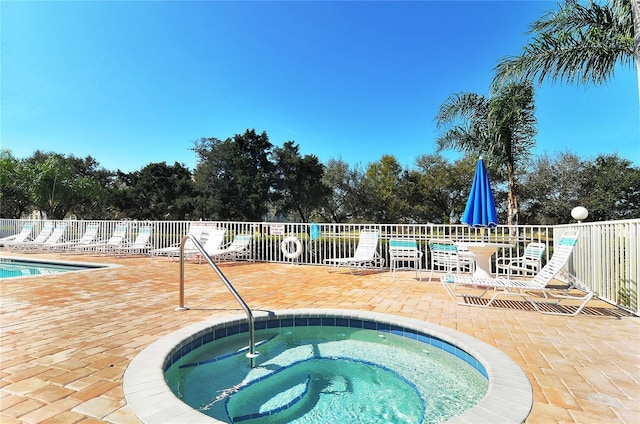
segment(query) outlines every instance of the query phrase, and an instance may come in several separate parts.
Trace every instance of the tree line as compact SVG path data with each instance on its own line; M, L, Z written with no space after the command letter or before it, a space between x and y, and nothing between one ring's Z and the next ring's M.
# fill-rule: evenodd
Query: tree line
M380 160L365 165L350 165L340 159L330 159L325 165L314 155L301 155L297 144L289 140L281 146L272 146L267 133L248 130L229 139L203 138L193 144L199 162L193 171L181 164L152 163L130 173L106 170L92 157L81 158L58 153L37 151L29 158L17 159L7 150L0 151L0 218L21 218L37 209L51 219L64 219L72 216L82 219L287 221L305 222L444 223L458 222L464 209L478 158L470 154L452 162L438 153L419 156L412 167L403 167L393 155L384 155ZM589 210L589 221L640 218L640 168L618 155L600 155L594 159L583 159L570 152L533 157L517 178L519 184L520 224L554 225L569 222L571 208L581 204ZM499 172L489 169L501 223L506 223L508 182Z

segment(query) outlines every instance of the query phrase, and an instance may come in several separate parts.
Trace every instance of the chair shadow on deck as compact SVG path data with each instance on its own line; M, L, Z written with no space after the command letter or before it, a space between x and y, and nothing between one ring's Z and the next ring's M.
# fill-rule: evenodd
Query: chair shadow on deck
M576 316L610 317L617 319L621 319L625 317L635 317L634 314L618 306L608 304L605 306L597 306L585 305L582 309ZM495 309L505 309L538 312L530 302L525 300L509 299L497 299L492 302L491 307ZM552 302L536 302L537 307L547 313L565 315L573 315L580 305L563 304L559 304ZM471 295L464 297L465 302L470 306L477 306L484 307L488 304L490 299Z

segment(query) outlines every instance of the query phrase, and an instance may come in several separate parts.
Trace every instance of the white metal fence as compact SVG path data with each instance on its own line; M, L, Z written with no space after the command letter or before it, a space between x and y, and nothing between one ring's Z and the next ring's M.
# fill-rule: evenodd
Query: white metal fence
M379 268L388 268L388 239L404 237L416 239L424 255L423 269L429 269L428 239L445 238L461 241L466 240L486 240L511 243L513 247L500 249L494 257L519 256L527 243L534 241L546 243L545 260L553 254L553 240L558 238L566 228L572 227L580 229L580 237L569 266L574 274L597 293L600 298L609 302L622 305L639 315L639 287L640 267L638 239L640 232L640 219L622 221L576 224L568 226L518 226L516 232L505 226L485 230L470 228L464 225L394 224L326 224L216 221L208 223L226 229L226 239L230 242L236 234L253 234L250 259L256 261L320 265L324 263L324 259L352 256L357 246L360 229L374 229L380 232L379 253L386 260ZM128 238L133 241L141 224L153 226L152 244L156 249L178 244L191 225L189 221L133 221L128 221ZM79 239L83 234L88 223L95 222L100 224L99 238L105 240L110 237L118 221L97 221L65 220L67 227L65 236L67 240ZM34 224L33 235L37 235L46 221L41 220L0 219L0 237L5 237L19 232L24 224L28 222ZM301 252L297 259L289 259L284 253L294 248L282 249L283 239L291 236L297 238ZM319 230L319 237L312 237L312 229Z
M571 271L602 299L614 304L618 304L640 315L640 246L639 242L640 230L640 219L576 224L580 231L580 237L572 256ZM560 226L555 229L556 233L563 231L565 227Z

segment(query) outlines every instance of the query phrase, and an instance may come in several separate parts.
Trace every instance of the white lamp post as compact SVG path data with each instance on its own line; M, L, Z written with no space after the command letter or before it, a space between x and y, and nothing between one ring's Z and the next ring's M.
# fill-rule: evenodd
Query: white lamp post
M572 217L580 223L586 219L588 215L588 210L585 208L581 206L577 206L572 209L571 213Z

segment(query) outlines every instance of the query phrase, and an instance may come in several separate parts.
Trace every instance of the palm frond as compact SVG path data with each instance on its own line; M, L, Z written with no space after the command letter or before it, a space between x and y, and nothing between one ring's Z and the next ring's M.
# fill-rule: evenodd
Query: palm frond
M440 107L436 116L436 124L438 129L453 125L457 122L473 120L475 117L482 116L488 105L488 101L485 97L475 93L456 93L447 98Z
M585 6L574 0L566 0L559 10L548 13L532 24L530 32L533 36L532 41L524 47L521 56L508 56L501 59L495 69L496 73L492 85L496 88L510 80L518 81L533 80L539 83L548 78L553 82L557 81L586 84L600 84L610 79L617 64L633 66L635 59L633 23L630 2L618 0L606 5L601 5L591 2Z
M460 126L456 126L451 128L439 136L436 140L437 150L441 151L450 149L469 153L470 152L476 152L480 143L476 135L466 127Z

